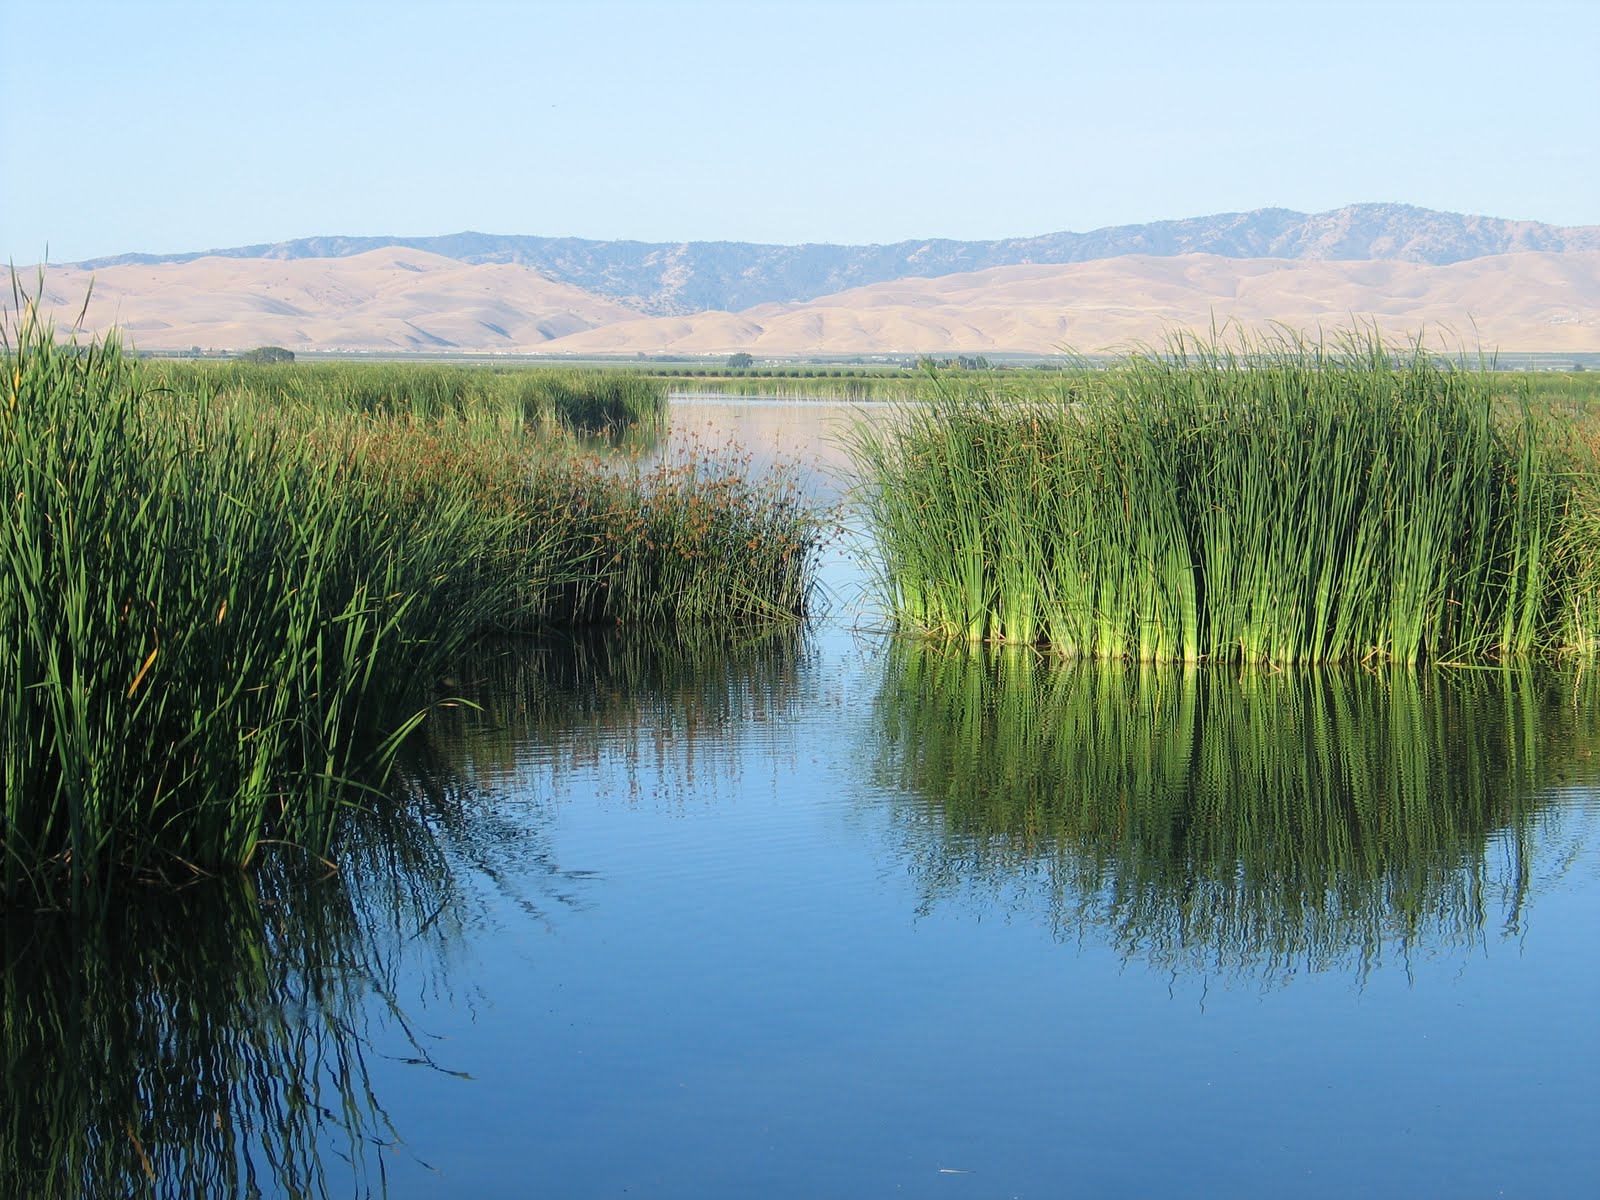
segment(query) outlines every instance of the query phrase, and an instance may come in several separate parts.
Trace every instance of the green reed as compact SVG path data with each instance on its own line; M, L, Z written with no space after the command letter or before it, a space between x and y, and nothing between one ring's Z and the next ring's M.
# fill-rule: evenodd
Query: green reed
M992 887L1023 887L1045 877L1056 916L1066 928L1097 929L1125 953L1175 967L1274 973L1372 962L1385 950L1420 944L1471 944L1495 911L1514 925L1527 899L1530 834L1545 794L1596 749L1593 686L1570 691L1560 678L1510 669L1422 675L1407 670L1270 672L1062 661L1019 647L947 649L901 641L894 646L879 700L881 781L903 790L911 802L901 813L929 899L987 880Z
M770 397L794 400L812 399L833 401L844 400L853 402L902 401L915 399L919 385L917 377L909 373L892 375L819 371L802 375L793 369L779 372L737 371L726 373L712 370L694 375L657 373L677 393Z
M1374 659L1411 663L1593 648L1599 542L1593 505L1595 458L1536 415L1523 392L1506 399L1504 378L1350 338L1332 347L1283 338L1238 347L1179 338L1163 353L1137 354L1108 370L1060 380L1054 392L937 380L926 399L886 421L858 424L852 438L888 608L900 624L936 637L1049 645L1063 654L1151 661L1335 662Z
M818 522L792 498L743 484L704 461L651 473L611 467L550 442L484 434L472 421L400 418L175 391L170 375L157 388L114 342L60 347L19 295L20 325L6 346L0 413L0 473L7 481L7 518L0 530L0 896L104 907L112 880L129 874L173 877L251 863L263 838L328 850L344 810L380 795L398 747L437 699L436 683L484 632L584 621L716 621L730 626L798 615L808 601Z
M752 481L737 454L692 451L685 457L649 466L590 458L549 459L535 464L529 479L530 504L562 538L573 566L563 584L546 589L544 616L555 623L648 623L707 624L726 627L804 615L811 603L824 527L820 515L805 501L796 478L782 473Z
M663 382L632 372L531 367L507 367L383 363L303 363L263 365L238 362L198 362L167 360L147 364L148 384L187 394L209 393L236 403L336 414L354 413L432 423L447 418L482 428L504 432L569 430L591 432L639 427L660 430L667 417L667 388Z

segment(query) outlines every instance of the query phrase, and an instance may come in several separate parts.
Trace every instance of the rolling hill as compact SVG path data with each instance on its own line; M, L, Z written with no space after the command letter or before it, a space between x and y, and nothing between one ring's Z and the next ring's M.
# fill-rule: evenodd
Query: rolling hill
M1571 227L1442 212L1400 204L1357 204L1314 215L1273 208L1095 230L983 241L928 239L862 246L811 244L793 246L730 242L656 243L462 233L437 237L323 237L164 256L130 254L78 263L85 268L182 263L204 257L293 260L347 257L390 247L414 249L472 264L509 264L527 267L548 279L598 293L650 315L681 315L711 310L737 311L765 303L799 301L905 277L935 277L1005 266L1081 263L1133 254L1157 256L1208 254L1229 258L1280 258L1304 261L1394 260L1438 265L1517 252L1600 251L1600 226Z
M656 244L462 234L438 238L327 238L170 256L127 255L48 270L46 303L62 326L70 323L89 294L84 327L97 332L116 324L142 350L237 349L273 343L295 349L601 355L754 353L767 356L1095 351L1158 340L1171 328L1278 323L1310 332L1374 319L1387 336L1528 352L1600 352L1600 225L1567 228L1390 205L1358 205L1311 216L1278 209L991 242L922 241L885 246L766 246L743 243Z

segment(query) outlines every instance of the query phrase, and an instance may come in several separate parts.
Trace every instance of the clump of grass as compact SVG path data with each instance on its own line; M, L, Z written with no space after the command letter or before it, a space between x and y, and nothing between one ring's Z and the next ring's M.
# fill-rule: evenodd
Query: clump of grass
M902 624L941 638L1047 644L1066 654L1143 660L1312 662L1456 660L1580 648L1569 613L1593 614L1593 566L1600 546L1583 469L1557 446L1523 396L1506 405L1490 372L1440 364L1419 350L1397 357L1376 340L1349 339L1333 347L1286 338L1237 346L1179 338L1162 354L1144 353L1048 395L945 385L889 423L858 426L852 445L867 478L865 496L890 609Z
M547 593L543 610L544 619L560 623L630 623L732 626L803 616L811 603L823 527L818 513L805 502L795 478L781 473L762 480L751 479L737 453L691 450L681 458L647 467L590 457L548 459L536 464L529 480L530 508L544 515L568 547L576 570Z
M290 840L321 853L331 846L343 809L379 797L400 743L420 723L449 667L484 633L566 622L703 620L735 625L803 612L818 525L798 505L694 463L655 476L621 473L534 440L486 436L469 422L405 420L352 411L276 410L154 386L113 340L61 347L18 293L19 324L0 362L0 477L7 481L0 568L0 898L51 896L75 908L107 903L110 881L128 874L167 877L251 863L263 839Z

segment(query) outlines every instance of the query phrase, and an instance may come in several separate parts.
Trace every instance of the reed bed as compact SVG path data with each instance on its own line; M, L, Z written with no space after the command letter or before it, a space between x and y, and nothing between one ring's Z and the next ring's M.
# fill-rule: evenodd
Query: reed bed
M1471 946L1492 926L1516 928L1529 899L1532 840L1551 791L1588 767L1597 745L1595 690L1583 677L1512 668L1441 673L1400 668L1271 670L1072 662L1017 647L945 647L904 640L894 644L876 708L880 733L879 780L907 795L902 824L929 903L978 886L1012 893L1045 887L1045 901L1066 930L1098 929L1124 953L1168 967L1285 977L1297 970L1368 965L1409 946Z
M152 383L114 342L62 347L19 301L20 327L7 339L0 409L0 473L7 481L7 517L0 529L0 900L104 908L117 877L175 878L251 863L264 840L329 851L344 810L381 799L399 744L421 723L453 665L485 633L585 622L709 621L730 628L804 612L819 524L794 498L745 484L703 460L648 471L616 467L543 440L485 437L473 422L285 408L176 391L170 375Z
M722 374L710 371L704 376L673 375L664 377L674 394L748 396L788 400L811 400L863 402L913 400L919 391L918 377L909 374L892 376L854 375L819 370L812 376L789 373L768 376L749 373Z
M1564 651L1593 653L1600 577L1594 457L1535 411L1520 388L1507 399L1505 377L1350 338L1332 346L1285 338L1236 346L1179 338L1162 353L1139 353L1108 370L1063 381L1052 394L937 380L923 403L903 409L893 421L858 424L851 439L888 607L899 624L936 638L1046 645L1065 655L1122 659L1294 663L1456 661Z
M807 613L814 595L817 560L824 536L823 516L806 502L797 477L780 471L757 481L745 474L746 458L732 450L691 450L685 456L651 465L618 464L595 457L534 462L528 483L530 511L541 513L568 548L569 570L541 594L541 618L557 624L662 624L731 628L773 620L789 621Z
M573 431L591 434L633 428L660 430L667 419L667 387L662 381L623 371L388 363L293 363L267 364L157 360L145 365L147 385L187 395L208 394L232 403L268 409L408 419L415 423L433 423L447 418L477 428L504 433Z

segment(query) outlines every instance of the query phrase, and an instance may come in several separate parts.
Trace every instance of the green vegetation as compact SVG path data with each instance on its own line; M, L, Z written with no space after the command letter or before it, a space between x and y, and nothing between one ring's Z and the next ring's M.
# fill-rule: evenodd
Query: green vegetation
M746 484L734 465L698 458L650 470L581 454L564 444L481 419L494 401L433 408L423 386L389 402L346 369L339 390L297 403L269 389L281 380L328 378L295 366L226 367L227 387L187 366L148 373L115 343L61 348L20 301L21 322L0 363L0 471L8 492L0 545L0 903L50 899L79 909L107 904L112 880L129 875L174 879L252 862L262 842L287 841L325 853L349 805L380 800L398 747L438 698L437 685L483 633L587 622L695 622L727 629L801 615L808 602L819 524L789 489ZM414 385L434 372L400 368Z
M344 413L432 422L450 419L484 432L552 432L562 429L593 433L639 427L658 431L666 420L667 390L662 382L622 371L384 363L305 363L264 365L255 361L207 362L156 360L144 365L146 384L186 395L205 394L277 410L304 410L323 414Z
M776 399L862 402L911 400L918 394L919 386L914 377L870 376L852 376L847 373L819 369L768 374L732 374L722 371L705 372L702 376L688 373L666 377L675 393L768 397Z
M916 396L919 374L909 369L825 364L739 367L723 363L686 364L643 364L637 369L654 380L661 380L675 392L706 393L745 396L769 396L788 399L909 400Z
M292 363L295 359L294 353L286 348L275 346L261 346L238 355L237 361L245 363L260 364L273 364Z
M890 611L902 625L940 638L1047 644L1063 654L1140 660L1330 662L1378 659L1408 663L1600 650L1600 499L1593 444L1537 413L1524 386L1506 396L1506 376L1438 363L1420 352L1398 357L1378 344L1352 340L1336 349L1287 340L1231 348L1185 340L1103 370L1062 377L1051 390L937 378L926 403L906 407L892 420L858 425L851 447L866 476L864 498Z
M1272 975L1344 964L1366 969L1385 948L1476 943L1487 927L1515 925L1530 889L1528 841L1545 795L1600 749L1600 699L1592 680L1533 670L1232 670L1063 661L1020 647L947 647L896 641L876 706L881 740L880 782L906 792L903 826L928 901L970 888L1037 889L1066 930L1099 929L1122 953L1173 968Z

